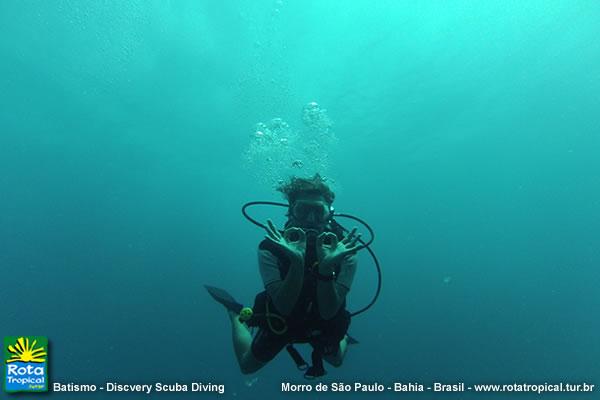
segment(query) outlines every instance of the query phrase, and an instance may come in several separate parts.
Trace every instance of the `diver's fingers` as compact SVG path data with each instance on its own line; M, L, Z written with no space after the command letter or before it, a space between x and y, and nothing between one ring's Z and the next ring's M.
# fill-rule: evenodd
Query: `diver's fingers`
M277 231L272 224L272 222L268 221L267 220L268 223L266 228L267 236L275 241L279 241L280 240L280 236Z
M325 231L317 236L316 243L316 247L318 248L322 247L323 243L327 233Z
M281 239L282 236L281 235L275 226L273 222L269 219L268 218L267 223L269 229L268 230L273 237L277 239Z
M357 227L354 227L349 233L342 241L342 243L346 244L350 242L356 233L357 229Z
M272 230L271 225L272 227L272 221L269 219L267 219L265 227L265 229L267 232L271 232Z
M349 244L345 246L344 254L345 253L355 253L358 249L360 246L360 244L356 243L352 243L354 244Z
M361 234L357 234L347 245L347 247L356 247L357 245L357 243L361 236Z
M276 237L271 228L267 223L266 229L265 227L266 235L266 236L271 237L269 238L275 239Z
M335 249L337 246L339 241L337 235L333 234L334 233L329 232L327 236L331 239L330 244L331 248Z
M324 232L318 236L317 239L317 247L321 247L325 244L331 248L336 248L338 243L338 241L337 237L334 233L330 232Z
M284 231L284 237L286 241L291 242L296 242L301 240L302 234L304 233L301 228L295 227L290 227Z
M278 246L281 246L281 243L276 239L275 239L272 237L268 235L265 235L265 239L267 239Z
M299 228L299 242L303 244L306 244L307 239L306 234L306 232L302 229Z

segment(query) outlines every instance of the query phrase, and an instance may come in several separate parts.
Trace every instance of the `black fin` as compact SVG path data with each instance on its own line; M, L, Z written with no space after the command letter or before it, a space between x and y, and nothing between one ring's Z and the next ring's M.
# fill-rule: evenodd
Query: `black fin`
M207 285L204 285L207 290L212 297L218 302L225 306L229 310L234 312L238 314L242 311L243 305L237 302L229 293L222 289Z
M348 334L347 335L347 344L350 345L359 344L359 341L354 338Z

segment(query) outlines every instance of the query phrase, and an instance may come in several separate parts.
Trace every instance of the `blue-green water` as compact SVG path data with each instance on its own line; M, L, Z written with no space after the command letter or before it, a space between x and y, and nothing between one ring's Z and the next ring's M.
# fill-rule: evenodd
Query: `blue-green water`
M303 176L318 170L334 182L337 211L356 214L370 222L378 235L373 246L382 264L384 280L380 300L370 312L354 319L350 330L362 343L351 348L341 369L330 368L325 382L499 383L589 382L600 386L600 292L600 5L593 1L289 1L0 1L0 201L0 335L48 335L51 345L51 381L85 383L224 382L227 398L283 398L281 382L304 382L284 352L254 377L241 376L234 357L226 314L204 291L203 282L226 288L247 303L261 287L255 248L264 234L241 217L240 206L251 199L281 200L270 183L291 171ZM302 122L302 107L314 100L328 113L327 143L312 152L301 147L310 133ZM254 147L258 125L280 117L289 124L293 149ZM367 255L360 253L358 273L349 300L350 310L366 304L375 289L375 272ZM435 394L429 391L409 398L533 398L537 394ZM119 395L50 393L51 398L107 398ZM595 398L594 394L560 394L549 397L564 399ZM257 214L283 222L281 208ZM154 394L158 398L191 398L194 394ZM303 157L301 167L288 165L289 157ZM378 393L372 397L395 398L409 395ZM364 394L346 393L343 398L365 398Z

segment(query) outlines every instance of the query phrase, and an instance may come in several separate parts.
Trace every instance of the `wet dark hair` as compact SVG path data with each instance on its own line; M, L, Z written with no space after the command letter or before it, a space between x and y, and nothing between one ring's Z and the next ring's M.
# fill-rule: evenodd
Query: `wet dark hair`
M276 188L276 190L283 193L284 197L288 200L289 204L293 204L300 195L305 194L314 194L322 196L328 205L332 204L335 198L335 193L330 189L325 180L321 177L319 173L317 173L311 178L307 178L291 177L289 183L283 183Z

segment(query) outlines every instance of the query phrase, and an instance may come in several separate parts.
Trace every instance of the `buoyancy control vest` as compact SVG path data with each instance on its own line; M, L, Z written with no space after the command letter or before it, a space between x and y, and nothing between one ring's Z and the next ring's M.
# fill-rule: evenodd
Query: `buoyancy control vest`
M304 275L302 288L297 301L290 314L284 317L278 310L266 290L258 294L255 299L254 312L257 317L248 322L248 326L257 326L263 329L268 329L277 334L285 334L289 343L287 350L299 366L297 358L299 355L292 345L294 343L310 343L314 349L312 357L313 365L305 375L319 376L325 373L322 364L322 356L328 351L328 347L335 346L344 338L350 324L350 314L346 309L346 303L345 299L334 317L325 321L320 315L317 294L318 279L316 274L318 270L318 262L316 250L316 238L307 240L304 264ZM277 258L281 280L285 279L290 267L290 261L283 251L268 239L264 239L259 245L259 249L271 252ZM327 231L333 232L341 242L343 238L343 231L332 229L329 225ZM339 273L340 265L335 265L336 277ZM278 318L273 318L274 313Z

